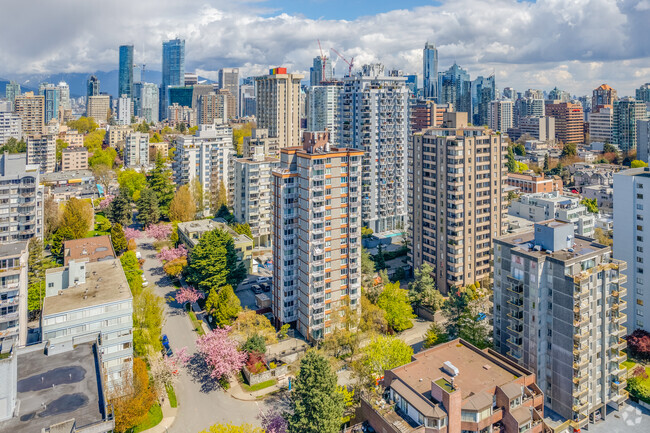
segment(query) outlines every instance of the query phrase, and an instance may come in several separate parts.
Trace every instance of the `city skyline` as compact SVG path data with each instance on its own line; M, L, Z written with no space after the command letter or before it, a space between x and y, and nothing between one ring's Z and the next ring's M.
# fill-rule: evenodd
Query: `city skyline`
M319 54L317 38L335 63L339 77L347 68L328 48L333 47L360 66L365 63L382 62L389 69L400 68L406 73L422 73L422 48L426 40L435 43L439 51L439 70L444 70L455 61L474 77L495 72L499 87L507 85L516 89L537 88L548 90L556 85L575 94L584 94L606 81L622 95L632 95L635 88L648 81L650 48L643 43L650 34L642 24L650 14L650 2L615 2L611 0L586 0L578 4L542 1L534 3L502 0L488 4L478 0L444 1L433 4L425 1L400 3L400 7L411 8L389 10L386 1L360 12L367 15L356 16L357 4L353 2L349 9L329 7L333 12L321 18L319 2L306 2L302 7L275 0L231 3L216 1L207 6L198 2L181 8L171 2L163 2L154 9L145 4L118 3L94 6L95 14L85 14L86 19L73 22L68 18L87 6L73 2L50 11L45 4L41 9L43 16L58 17L57 22L69 22L64 32L32 46L28 38L0 48L0 54L6 61L0 68L0 77L11 78L9 74L69 72L90 72L116 69L119 44L135 44L135 64L146 63L149 70L160 69L160 45L163 40L179 37L187 41L187 69L214 80L222 67L239 67L243 76L262 75L269 66L287 66L292 72L307 74L313 58ZM96 37L91 32L95 18L113 16L115 24L106 28ZM31 12L20 6L7 6L16 18ZM10 23L0 33L11 32L14 24ZM147 16L146 20L133 20L131 16Z

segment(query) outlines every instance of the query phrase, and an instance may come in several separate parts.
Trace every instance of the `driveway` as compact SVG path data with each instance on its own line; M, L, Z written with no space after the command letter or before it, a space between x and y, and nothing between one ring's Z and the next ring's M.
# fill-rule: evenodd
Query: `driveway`
M628 400L625 407L618 411L612 411L607 414L606 420L595 424L589 424L585 430L591 433L627 433L631 432L644 433L650 431L650 410L642 407L638 404Z
M235 424L247 423L259 425L258 414L262 410L267 410L272 407L281 407L286 403L281 397L271 397L259 402L246 402L233 399L227 394L210 378L207 370L197 353L195 341L197 336L186 313L179 304L172 300L175 288L163 271L152 244L153 239L141 239L136 242L145 262L143 266L144 276L154 288L156 294L166 299L163 333L167 335L173 350L187 346L187 352L192 358L188 367L182 370L175 388L179 403L179 408L175 422L169 429L168 433L197 433L218 422L231 422Z

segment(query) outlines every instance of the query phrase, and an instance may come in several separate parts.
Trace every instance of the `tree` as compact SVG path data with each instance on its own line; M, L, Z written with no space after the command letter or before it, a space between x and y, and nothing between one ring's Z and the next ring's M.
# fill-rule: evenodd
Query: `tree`
M599 243L606 246L611 246L613 245L613 241L612 236L608 233L607 233L601 228L596 228L594 231L594 237L598 243Z
M243 138L252 135L252 130L255 126L255 122L249 122L237 127L233 127L232 133L233 135L233 144L236 151L238 155L243 155Z
M138 260L134 251L127 251L119 258L128 283L134 297L142 291L142 272L140 269Z
M230 211L226 205L225 204L220 206L215 217L224 219L227 223L231 223L235 220L234 216Z
M399 283L389 283L384 286L384 290L379 297L377 305L385 311L388 324L394 331L399 332L412 327L411 319L415 317L409 300L408 292L400 288Z
M194 220L196 216L196 204L190 190L190 186L186 184L180 187L176 192L169 206L169 220L185 222Z
M112 200L110 204L106 209L106 216L113 224L118 223L124 227L130 225L132 221L132 208L126 191L120 191L120 194Z
M198 351L203 357L210 370L210 376L215 379L228 378L242 368L247 358L247 353L237 351L237 342L229 337L229 326L222 328L218 328L198 338L196 342Z
M69 240L76 239L73 234L69 227L61 227L53 234L50 244L50 252L57 260L61 261L63 258L63 245L65 241Z
M87 134L94 131L98 128L98 124L94 120L93 118L89 117L81 116L80 118L67 122L67 126L71 129L76 130L82 134Z
M109 188L111 184L115 178L115 173L110 166L103 164L96 164L92 169L93 174L97 183L103 187L105 195L109 193Z
M28 249L28 311L35 312L42 310L42 303L45 296L45 277L43 243L37 238L33 238L29 240Z
M513 149L509 145L507 152L507 161L506 166L508 170L508 172L512 173L516 173L517 167Z
M178 278L181 274L183 270L187 265L187 258L183 257L178 258L168 262L163 265L163 269L165 273L169 276L174 278Z
M167 262L175 260L181 258L187 258L188 252L184 245L180 245L179 247L175 248L163 247L157 257L161 262Z
M222 179L219 179L218 186L214 191L212 198L211 206L213 210L218 209L220 210L223 206L227 207L228 202L227 191L224 183Z
M546 153L544 158L543 171L546 172L548 171L550 167L549 155L550 154Z
M201 238L190 254L187 277L188 281L196 285L202 290L206 292L213 288L219 288L229 284L237 286L239 281L232 275L238 266L238 258L234 246L234 242L231 235L225 231L220 229L216 229L204 234Z
M458 326L458 336L462 339L479 348L480 350L491 346L490 339L490 333L486 324L487 321L484 317L482 320L480 315L476 308L471 305L464 310L459 319Z
M339 433L341 425L341 421L344 411L344 398L337 390L337 377L327 359L313 350L309 350L300 362L300 370L294 382L294 387L291 397L290 404L292 412L288 420L288 433Z
M561 157L567 157L576 156L577 154L577 145L574 143L565 143L563 147L561 154Z
M162 349L161 340L162 325L163 323L164 299L154 293L151 287L141 288L141 292L134 295L133 307L134 311L133 315L134 331L133 339L134 345L134 350L138 356L145 356L151 352L158 352Z
M200 292L193 288L182 287L176 291L175 301L184 306L186 303L192 304L203 298L204 294Z
M53 195L49 194L45 197L43 206L44 222L44 229L45 233L44 236L47 240L58 228L60 223L61 215L61 210L59 205L54 199Z
M254 334L247 339L242 346L241 350L249 354L254 352L264 354L266 351L266 345L265 338L258 334Z
M365 388L372 388L375 384L375 380L384 375L384 371L395 368L410 362L413 354L413 349L408 345L397 337L380 335L376 337L366 346L361 349L361 357L353 362L353 368L354 374L358 381L359 385Z
M618 151L619 150L615 146L608 142L605 142L604 146L603 147L603 153L617 153Z
M244 341L255 335L263 336L266 344L272 344L277 342L277 338L275 329L267 317L261 314L257 314L254 310L245 309L239 313L231 328L231 335L240 341Z
M160 214L157 195L155 193L151 188L146 188L141 191L137 204L138 214L136 218L141 225L146 228L153 224L157 224L160 218Z
M631 355L640 359L646 361L650 360L650 332L646 331L642 329L637 329L629 335L624 338L627 340L628 347Z
M387 268L386 267L385 258L382 245L380 244L379 244L377 249L377 253L374 257L375 265L375 269L376 271L380 271Z
M513 150L516 155L521 156L525 156L526 154L525 145L522 143L518 143L513 146Z
M364 248L362 248L361 259L361 268L362 280L365 286L371 282L375 275L375 264L372 260L370 253Z
M236 233L245 235L249 237L250 239L254 239L250 225L247 223L239 224L241 223L237 223L232 226L233 229Z
M409 296L412 302L416 303L418 305L423 305L430 308L434 311L441 309L444 303L444 298L441 293L437 290L434 278L433 279L434 270L432 266L425 262L420 268L415 270L415 280L409 284Z
M448 337L444 330L440 324L436 322L432 322L427 331L425 335L424 348L429 348L434 346L449 341Z
M199 433L265 433L265 430L261 428L253 426L250 424L235 425L231 423L224 424L221 423L210 426L208 430L203 430ZM266 433L273 433L269 430L266 430Z
M385 316L385 311L371 302L366 296L362 295L361 300L361 318L359 328L362 332L385 333L388 331L388 323Z
M133 370L132 377L125 377L122 386L112 389L108 397L109 402L113 405L115 420L115 432L125 432L135 426L142 423L147 419L149 410L155 401L155 394L150 385L145 362L140 358L134 358L133 363Z
M597 200L596 198L591 199L587 198L583 198L580 203L584 205L586 208L588 212L596 214L598 213L598 209Z
M205 208L204 201L204 194L202 185L200 181L196 177L191 180L190 185L190 189L192 197L196 207L196 212L199 217L203 217L203 212Z
M169 238L172 232L172 225L170 224L158 223L160 224L150 225L145 230L145 237L151 237L157 240L157 241L161 241Z
M61 165L62 157L62 150L66 149L69 145L68 143L60 139L56 139L56 153L55 153L57 164Z
M127 249L127 243L122 226L118 223L114 223L111 229L111 239L114 250L116 254L120 254Z
M234 293L232 286L226 285L218 289L211 289L205 304L205 308L209 315L211 314L217 326L222 327L231 325L233 321L241 310L241 304L239 299Z
M471 300L471 296L465 288L462 289L458 288L451 288L449 292L448 297L443 307L443 313L447 321L447 331L451 338L455 338L458 336L459 328L459 323L461 316L468 306Z
M645 162L640 160L632 160L630 164L630 167L633 168L648 167L648 163Z
M362 226L361 228L361 232L362 238L370 238L373 234L374 233L372 229L365 226Z
M117 156L116 150L112 148L107 148L105 149L99 149L94 151L92 156L89 159L89 165L91 169L98 165L104 165L110 167L112 167L114 163Z
M133 228L129 228L127 227L124 231L126 239L129 241L142 238L143 232Z
M157 195L161 215L167 217L169 211L169 207L174 196L174 184L173 186L171 171L166 168L163 159L161 155L157 155L154 169L150 173L148 180L149 185Z
M167 388L173 385L177 378L180 372L180 368L186 365L189 360L189 357L186 352L188 348L184 347L175 352L172 357L155 352L148 355L147 359L149 366L149 372L154 391L157 397L160 398L165 396Z
M287 433L288 425L287 420L283 417L281 413L274 411L270 410L267 412L260 411L259 418L263 429L265 433Z
M89 201L71 197L65 206L61 219L60 226L69 229L74 239L84 238L88 232L88 231L93 229L94 213Z
M121 190L125 190L130 200L135 200L134 195L138 192L143 190L147 185L147 180L145 175L133 169L128 169L119 173L117 177L118 183Z
M27 147L25 141L23 140L18 141L15 137L10 137L5 143L5 144L0 147L0 153L7 152L11 154L22 153L26 153Z

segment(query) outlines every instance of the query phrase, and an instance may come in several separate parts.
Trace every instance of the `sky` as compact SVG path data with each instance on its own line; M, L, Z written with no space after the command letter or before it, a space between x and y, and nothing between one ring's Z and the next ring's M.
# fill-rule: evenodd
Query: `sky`
M241 67L242 76L264 74L271 66L287 66L290 71L308 74L313 57L319 55L318 39L327 55L336 57L330 49L334 47L357 65L380 62L390 69L400 69L409 74L422 74L422 49L426 41L434 42L439 50L440 71L446 69L455 62L467 69L472 77L496 73L498 88L509 86L521 91L530 88L549 90L556 86L577 95L588 94L601 83L608 83L619 91L619 95L633 95L634 89L650 80L650 0L547 0L527 1L505 0L373 0L115 0L99 2L84 0L59 0L52 2L37 0L9 0L0 5L4 18L0 31L0 77L9 78L22 74L105 71L117 69L119 44L134 44L136 63L146 62L148 70L160 70L162 41L174 37L186 39L186 70L214 79L220 67ZM339 75L346 69L340 59L332 59Z

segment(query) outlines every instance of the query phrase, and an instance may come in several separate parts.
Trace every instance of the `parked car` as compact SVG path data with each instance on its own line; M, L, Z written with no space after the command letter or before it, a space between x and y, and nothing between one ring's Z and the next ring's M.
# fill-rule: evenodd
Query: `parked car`
M257 283L270 283L271 281L271 277L260 277L257 279Z
M138 260L142 259L142 255L140 251L136 251L136 257Z
M263 290L262 289L259 285L256 284L251 287L256 295L262 293Z
M170 346L169 341L169 340L166 334L162 334L161 342L163 347L163 354L167 355L168 356L172 356L173 352Z
M271 287L269 283L264 283L260 284L261 287L264 292L269 292L271 289Z
M142 285L143 287L147 287L149 284L148 280L143 276L142 279Z

